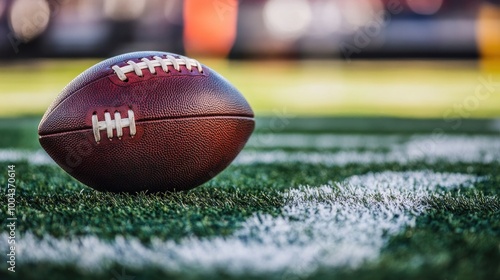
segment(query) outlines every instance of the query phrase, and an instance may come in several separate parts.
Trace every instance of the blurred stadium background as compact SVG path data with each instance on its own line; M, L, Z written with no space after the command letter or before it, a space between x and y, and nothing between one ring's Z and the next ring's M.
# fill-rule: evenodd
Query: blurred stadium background
M5 59L22 56L69 57L107 56L137 49L163 49L182 54L186 49L211 55L224 53L221 49L223 45L230 50L230 56L234 58L263 57L341 57L350 51L353 57L423 57L474 58L478 56L477 38L481 34L476 27L480 16L498 21L493 8L478 0L359 0L355 1L333 0L218 0L209 1L189 0L16 0L1 0L0 5L0 38L0 55ZM498 42L500 25L489 22L490 27L482 35ZM188 35L182 41L183 34Z
M62 87L78 74L101 58L135 50L158 50L184 54L198 58L227 77L246 95L259 114L273 114L273 110L281 110L279 103L285 101L287 110L297 114L386 115L395 116L440 117L451 109L457 117L465 117L453 105L464 103L474 93L479 77L485 70L498 75L500 67L500 1L442 0L206 0L0 0L0 92L5 102L0 107L1 115L40 114ZM500 97L496 93L466 116L485 117L497 116L500 109ZM87 61L76 58L94 58Z

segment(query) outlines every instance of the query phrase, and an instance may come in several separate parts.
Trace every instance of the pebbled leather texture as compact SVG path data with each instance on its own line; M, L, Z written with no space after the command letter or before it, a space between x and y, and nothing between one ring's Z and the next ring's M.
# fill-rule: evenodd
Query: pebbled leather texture
M124 66L129 59L138 62L144 57L162 56L174 54L159 52L137 52L110 58L90 68L72 81L59 95L44 115L39 126L40 143L50 156L67 172L85 184L100 191L125 192L147 191L152 192L185 190L193 188L207 181L228 166L241 150L254 129L254 115L249 105L239 91L221 76L204 65L202 74L194 67L191 72L183 65L179 72L170 66L167 74L158 66L156 76L144 68L142 78L133 73L127 73L128 82L121 81L110 67L114 65ZM127 118L127 110L132 110L135 116L136 134L132 135L130 127L123 127L123 136L119 138L115 129L112 137L108 139L105 129L99 133L102 140L96 142L92 128L92 115L96 115L99 121L104 121L104 113L109 112L114 117L115 112L119 113L121 118Z
M77 77L64 89L45 113L39 126L39 135L45 135L82 129L91 127L91 121L86 117L96 108L108 107L112 111L115 107L126 106L133 106L137 107L136 117L137 121L144 120L183 117L227 115L253 117L253 112L243 96L224 78L203 64L204 74L198 73L197 69L193 68L193 72L188 71L185 66L181 66L181 74L170 65L168 74L157 67L157 75L152 75L147 69L143 70L144 77L140 77L132 73L127 74L128 82L124 82L119 80L111 67L115 65L124 66L128 60L139 62L142 57L164 56L171 53L153 52L137 52L130 54L118 56L104 61L90 68Z

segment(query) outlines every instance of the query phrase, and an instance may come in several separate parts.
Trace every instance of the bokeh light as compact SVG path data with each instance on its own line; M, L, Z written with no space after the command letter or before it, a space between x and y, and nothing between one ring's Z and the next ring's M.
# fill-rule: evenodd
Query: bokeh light
M50 8L48 4L45 0L17 0L13 2L9 17L9 23L12 30L15 33L16 37L25 42L31 41L43 32L47 28L51 14Z
M184 47L187 54L194 56L201 56L226 57L229 53L233 45L236 38L237 29L238 7L238 0L213 1L185 0L183 8L183 15L185 20L184 31Z
M443 4L443 0L407 0L407 4L410 9L414 12L418 14L425 15L432 15L438 12L442 6Z
M383 5L380 0L359 0L355 1L341 1L342 5L341 7L343 12L344 17L348 25L352 26L355 29L365 25L372 19L376 18L378 12L382 11Z
M335 1L327 0L322 1L318 1L311 4L312 12L314 16L312 20L311 27L310 31L312 36L319 37L323 37L328 36L337 31L341 28L342 20L342 15L341 11L339 7Z
M146 0L105 0L104 3L104 12L106 16L112 19L120 21L125 21L138 19L144 12L146 4Z
M264 21L267 28L272 35L282 39L295 39L303 35L307 30L311 22L312 16L311 8L309 2L305 0L269 0L264 8Z

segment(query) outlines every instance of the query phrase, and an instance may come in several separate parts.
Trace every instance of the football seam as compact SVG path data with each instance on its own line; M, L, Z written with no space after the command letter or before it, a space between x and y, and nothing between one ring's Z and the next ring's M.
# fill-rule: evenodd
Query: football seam
M157 56L153 56L153 60L150 60L146 57L138 59L142 62L137 63L132 60L128 60L125 65L120 67L118 63L111 67L111 68L121 81L127 82L128 78L125 74L132 73L140 77L143 77L142 69L148 69L151 74L156 74L156 67L161 67L166 74L170 72L168 66L172 66L175 70L180 72L180 66L185 66L192 73L192 67L197 68L199 73L202 74L204 72L202 64L196 60L182 56L179 56L179 59L167 54L164 58Z
M136 120L136 126L140 124L158 122L172 120L180 120L203 119L215 119L219 118L224 119L245 119L255 121L254 116L246 115L223 115L218 114L214 115L188 116L167 117L163 118L152 118L148 119ZM72 130L68 130L45 134L39 134L39 138L50 136L56 136L71 133L78 132L82 132L88 130L92 131L92 126L87 126L89 127L80 128Z
M53 108L45 113L46 116L48 116L52 113L68 99L74 95L76 93L90 85L99 81L102 79L108 78L109 76L114 75L114 72L112 72L104 75L105 76L100 76L85 83L85 84L78 88L74 90L62 99L56 104L54 104ZM65 91L69 84L61 91L61 93ZM111 67L110 69L109 67L109 71L112 71ZM75 80L80 76L78 76L73 80ZM70 84L73 82L72 80Z
M109 65L102 69L107 71L99 76L87 81L78 88L73 90L73 92L69 93L62 99L56 104L50 110L46 112L46 116L54 111L66 100L72 96L77 92L98 81L102 79L109 78L117 75L116 70L111 67L117 66L121 64L126 64L121 67L130 66L127 62L133 59L129 59L127 60L123 60L120 62L114 63L114 65ZM67 87L85 73L84 71L76 77L66 86L62 89L61 93L65 91ZM169 56L168 53L161 53L156 56ZM201 67L205 68L207 67L203 65L196 60ZM104 60L92 67L95 67L106 60ZM202 70L205 72L205 69ZM186 58L189 59L191 58ZM190 59L193 60L195 59Z

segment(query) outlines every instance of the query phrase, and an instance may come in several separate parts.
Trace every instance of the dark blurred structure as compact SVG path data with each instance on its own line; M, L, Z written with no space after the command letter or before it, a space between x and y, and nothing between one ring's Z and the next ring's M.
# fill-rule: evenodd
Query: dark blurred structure
M236 39L230 53L233 58L279 57L329 57L360 58L422 57L445 58L473 58L478 56L476 23L482 1L460 0L241 0L235 5L229 0L197 0L210 4L215 15L222 21L232 13L237 16ZM185 22L197 16L183 11L185 1L179 0L0 0L0 59L27 57L83 57L107 56L133 50L161 50L184 53L185 47L183 38Z

